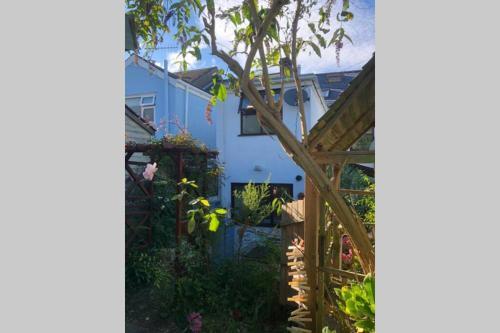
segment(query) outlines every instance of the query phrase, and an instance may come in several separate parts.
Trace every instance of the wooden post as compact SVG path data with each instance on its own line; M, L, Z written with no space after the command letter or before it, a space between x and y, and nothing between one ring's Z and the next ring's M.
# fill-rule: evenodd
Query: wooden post
M306 303L310 312L312 322L308 323L312 332L319 332L317 325L317 298L318 258L318 230L320 211L320 200L319 193L309 177L306 177L305 200L304 236L305 253L305 266L307 274L310 291L309 296Z
M333 254L333 258L332 263L334 267L341 269L341 252L340 254L341 246L341 240L339 226L339 222L335 215L332 217L333 225L332 223L333 233L333 246L332 250ZM334 188L338 190L340 186L341 166L340 163L335 163L333 166L333 180Z
M325 201L319 196L319 216L318 223L319 221L318 244L318 273L317 298L316 329L317 332L321 332L324 325L324 310L325 278L325 274L323 270L322 270L325 266L325 240L326 236L325 229L325 215L326 211L325 206Z

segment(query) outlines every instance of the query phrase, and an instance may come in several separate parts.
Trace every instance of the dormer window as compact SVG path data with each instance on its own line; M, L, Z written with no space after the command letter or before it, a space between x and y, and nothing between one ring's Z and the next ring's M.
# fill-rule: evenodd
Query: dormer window
M148 94L150 95L146 95L132 96L126 97L126 105L131 109L138 115L149 123L154 123L155 121L154 117L155 109L155 95Z
M275 134L270 130L260 125L257 118L256 109L251 105L249 100L242 94L240 101L239 113L241 118L240 121L240 136L251 135L271 135ZM278 102L280 94L280 89L274 89L274 98L275 102ZM261 95L265 98L265 91L260 91ZM281 111L281 117L282 115L282 109Z

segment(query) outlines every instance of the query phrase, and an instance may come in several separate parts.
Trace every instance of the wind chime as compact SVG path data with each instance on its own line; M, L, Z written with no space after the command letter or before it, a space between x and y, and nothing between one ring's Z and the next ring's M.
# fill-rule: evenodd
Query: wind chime
M304 255L304 243L303 239L298 239L296 238L288 248L289 252L286 253L288 260L288 267L291 269L287 276L292 276L292 280L288 283L292 289L298 293L292 297L287 298L288 301L295 302L298 306L296 310L292 311L288 321L296 326L287 327L287 331L295 333L312 333L312 331L306 328L306 322L312 322L312 318L309 317L311 314L306 305L309 289L310 289L307 284L307 275L305 270Z

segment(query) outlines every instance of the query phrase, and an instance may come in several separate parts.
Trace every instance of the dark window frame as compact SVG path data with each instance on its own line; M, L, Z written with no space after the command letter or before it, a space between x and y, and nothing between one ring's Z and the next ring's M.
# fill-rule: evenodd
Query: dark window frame
M281 221L281 216L278 216L274 213L257 225L257 227L272 227L279 226ZM277 186L287 188L291 198L294 198L293 183L268 183L271 188L271 196L270 200L274 199L272 192L272 187ZM242 190L247 183L242 183L236 182L231 184L231 209L234 210L235 201L234 194L234 190ZM264 183L252 183L255 185L260 185Z
M264 127L259 124L260 132L250 133L243 133L243 116L251 116L256 115L256 108L242 108L243 101L246 97L242 92L241 94L238 110L240 114L240 132L239 136L249 136L272 135L277 135L269 130L270 129L265 130ZM277 89L271 89L276 93L281 93L281 88L275 88ZM260 90L259 92L264 99L265 97L265 90ZM283 118L283 105L280 111L280 115L281 121Z

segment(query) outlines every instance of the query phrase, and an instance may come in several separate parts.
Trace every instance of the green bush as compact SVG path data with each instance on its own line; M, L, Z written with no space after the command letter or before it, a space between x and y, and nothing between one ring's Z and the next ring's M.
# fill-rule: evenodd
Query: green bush
M339 298L338 304L341 311L348 315L354 322L354 326L358 329L358 332L370 333L375 332L375 278L369 274L367 275L362 283L355 283L350 286L345 286L340 289L335 289L335 292Z
M232 327L247 328L247 332L254 332L248 327L255 328L257 332L263 332L262 326L264 322L272 322L280 311L279 296L279 247L268 242L263 243L266 249L267 256L260 261L243 261L239 263L231 260L213 266L207 262L200 248L184 240L179 247L177 272L170 272L175 276L172 280L170 285L164 285L161 290L160 312L166 317L176 322L178 327L182 328L186 323L186 316L192 312L200 312L204 319L204 332L218 332L226 330L234 331Z
M126 289L128 290L137 289L145 287L153 287L160 288L163 283L171 278L168 270L162 262L158 254L149 254L145 252L134 251L129 253L126 260L126 270L125 274L126 280Z

